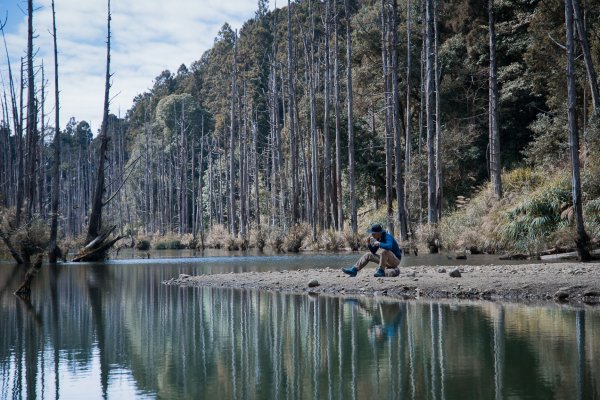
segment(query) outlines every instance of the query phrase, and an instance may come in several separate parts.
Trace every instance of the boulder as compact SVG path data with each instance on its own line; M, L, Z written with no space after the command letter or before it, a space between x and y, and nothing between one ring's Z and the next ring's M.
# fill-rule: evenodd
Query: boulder
M460 278L462 275L459 269L453 269L449 274L450 277L456 278Z
M320 285L318 281L315 279L311 280L308 284L308 287L313 288L311 287L316 287Z

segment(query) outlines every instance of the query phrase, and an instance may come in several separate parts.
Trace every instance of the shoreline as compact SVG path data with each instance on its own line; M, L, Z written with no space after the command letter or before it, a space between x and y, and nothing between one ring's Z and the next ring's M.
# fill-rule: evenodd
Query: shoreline
M367 266L354 278L346 276L341 270L332 268L217 274L191 276L184 274L162 282L163 284L184 287L202 287L248 289L283 292L295 294L321 294L343 296L356 296L383 297L402 300L425 298L436 299L463 299L520 302L552 302L593 305L600 304L600 263L567 262L561 263L507 265L455 266L426 266L402 267L399 277L374 278L373 274L375 270L371 265ZM451 277L450 273L456 274L457 269L461 277Z

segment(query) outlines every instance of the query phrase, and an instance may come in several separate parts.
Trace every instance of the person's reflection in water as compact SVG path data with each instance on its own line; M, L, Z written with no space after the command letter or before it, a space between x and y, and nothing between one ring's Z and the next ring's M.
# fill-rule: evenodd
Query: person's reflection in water
M362 300L354 299L350 299L345 302L356 305L359 312L366 319L371 320L368 330L368 336L371 343L382 343L397 336L404 319L404 314L402 304L398 302L381 301L368 303Z

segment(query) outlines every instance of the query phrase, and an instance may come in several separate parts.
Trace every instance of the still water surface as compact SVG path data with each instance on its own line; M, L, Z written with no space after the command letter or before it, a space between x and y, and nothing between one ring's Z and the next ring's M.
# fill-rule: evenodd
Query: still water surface
M357 255L308 255L263 257L252 255L211 254L204 258L170 258L172 253L159 260L117 260L102 264L67 264L44 268L34 283L31 304L22 302L10 294L23 276L11 263L0 264L0 399L43 398L79 399L112 398L329 399L600 399L600 309L469 302L392 302L374 299L301 296L245 290L170 287L160 283L180 273L190 274L349 266Z

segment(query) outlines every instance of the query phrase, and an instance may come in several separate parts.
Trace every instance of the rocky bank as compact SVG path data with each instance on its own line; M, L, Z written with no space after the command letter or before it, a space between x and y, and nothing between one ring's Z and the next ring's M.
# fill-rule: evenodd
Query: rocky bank
M432 298L455 298L534 302L545 302L550 301L592 304L600 304L600 263L548 263L546 264L466 266L459 267L429 266L406 267L401 269L401 276L390 278L377 278L372 275L376 269L367 267L360 272L356 278L348 277L340 270L330 268L281 271L237 273L191 276L183 274L163 282L168 285L255 289L271 291L336 295L345 295L384 296L401 299Z

